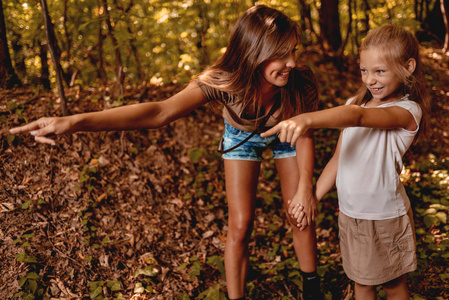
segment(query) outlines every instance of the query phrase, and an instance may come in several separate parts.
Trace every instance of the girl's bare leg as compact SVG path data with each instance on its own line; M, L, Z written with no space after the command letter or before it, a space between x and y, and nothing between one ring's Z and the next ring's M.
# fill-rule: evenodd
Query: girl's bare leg
M235 160L224 159L226 186L226 192L228 204L228 229L224 259L225 259L225 267L228 295L230 299L237 299L243 297L245 293L247 272L249 260L248 245L253 228L257 184L260 170L260 162L255 161Z
M377 296L376 293L375 286L363 285L356 283L355 284L354 288L355 292L355 299L358 300L376 300Z
M385 291L387 295L387 299L390 300L406 300L410 299L409 294L407 283L406 275L405 274L387 283L382 285L382 286Z

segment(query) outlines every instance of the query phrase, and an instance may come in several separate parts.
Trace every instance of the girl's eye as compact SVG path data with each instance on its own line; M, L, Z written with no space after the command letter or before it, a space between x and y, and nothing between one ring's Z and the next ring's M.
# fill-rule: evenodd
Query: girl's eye
M386 72L383 70L380 70L376 71L380 74L382 74Z

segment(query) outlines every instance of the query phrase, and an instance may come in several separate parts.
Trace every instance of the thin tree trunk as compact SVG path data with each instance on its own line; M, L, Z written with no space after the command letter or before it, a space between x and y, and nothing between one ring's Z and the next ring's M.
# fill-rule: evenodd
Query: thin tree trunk
M123 88L123 83L125 77L123 71L123 64L119 45L117 40L114 35L114 28L111 21L109 13L107 0L102 0L103 4L103 9L106 15L105 19L108 29L109 36L111 39L113 48L115 49L115 64L114 71L116 79L116 83L113 96L116 98L124 93Z
M41 69L40 84L42 84L44 88L44 89L49 90L51 89L51 86L49 78L50 74L49 73L49 68L47 59L48 51L48 46L44 43L39 43L40 54L39 52L41 63Z
M64 90L62 74L58 56L55 49L56 39L50 17L46 0L41 0L41 3L43 12L45 28L47 42L50 53L55 70L56 80L58 88L61 106L61 111L64 116L68 115L67 105Z
M348 42L352 32L352 0L348 0L348 13L349 18L347 26L347 32L346 37L343 42L338 52L338 56L342 57L344 52L344 48L345 48Z
M104 36L102 31L102 27L103 23L101 16L99 19L98 26L98 72L100 80L105 84L107 81L107 74L105 70L104 56L103 47ZM102 14L101 9L101 4L98 0L97 2L98 6L98 12L100 16Z
M301 18L301 26L303 31L306 35L306 39L307 43L312 43L313 39L312 36L318 37L313 27L310 5L309 5L303 0L298 0L299 14L300 12Z
M440 6L446 31L445 36L443 48L444 53L445 52L447 52L449 48L449 0L440 0Z
M6 26L4 17L3 10L2 0L0 0L0 87L4 87L9 89L17 85L21 86L22 84L20 80L17 76L13 67L8 47L7 41L6 30Z

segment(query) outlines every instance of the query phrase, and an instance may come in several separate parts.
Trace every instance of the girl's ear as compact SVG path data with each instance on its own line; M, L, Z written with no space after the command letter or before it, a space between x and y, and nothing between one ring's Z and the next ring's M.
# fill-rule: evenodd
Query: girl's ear
M407 61L406 66L407 70L412 74L414 71L416 67L416 60L413 58L411 58Z

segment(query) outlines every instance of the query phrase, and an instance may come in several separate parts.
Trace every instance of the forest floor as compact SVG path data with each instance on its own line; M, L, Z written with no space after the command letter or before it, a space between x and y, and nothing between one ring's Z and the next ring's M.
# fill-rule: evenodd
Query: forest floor
M216 149L223 127L221 116L214 115L208 107L202 108L161 129L121 132L79 133L59 139L55 147L38 144L28 135L14 136L8 134L8 129L43 116L59 115L60 105L54 92L45 92L31 87L0 91L1 150L0 157L0 299L223 299L226 285L223 264L223 255L227 229L227 212L222 161ZM449 165L449 58L433 49L426 49L425 62L432 99L432 117L428 140L414 145L405 158L404 183L413 205L417 232L418 269L408 275L412 299L449 299L449 248L447 216L449 209L448 171ZM291 232L280 203L280 186L268 152L261 170L254 230L250 244L251 263L247 288L248 299L300 299L302 282L292 245ZM338 244L337 201L333 191L320 203L317 224L319 272L327 299L352 299L353 286L342 270ZM307 62L314 70L320 82L322 97L320 109L342 104L357 88L359 80L356 65L345 71L337 71L331 63L318 60L312 53ZM101 110L117 103L111 102L108 89L75 87L66 91L71 113ZM330 157L338 135L337 130L317 130L316 135L316 178ZM176 85L150 86L144 101L155 101L167 98L182 87ZM147 86L127 87L123 102L136 103Z

